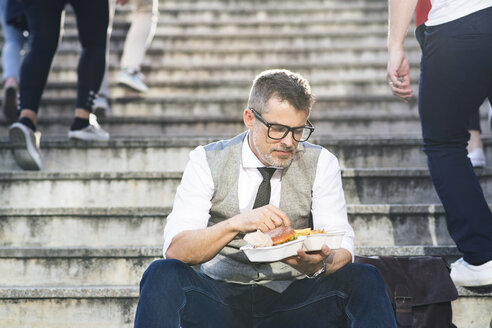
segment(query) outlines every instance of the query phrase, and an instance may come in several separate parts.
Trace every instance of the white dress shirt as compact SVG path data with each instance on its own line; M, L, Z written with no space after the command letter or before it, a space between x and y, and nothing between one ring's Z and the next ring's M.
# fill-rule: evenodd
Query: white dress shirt
M173 238L182 231L206 228L210 217L211 201L214 191L214 183L203 146L199 146L190 152L190 159L184 171L181 183L177 189L172 211L168 217L164 232L164 239L163 254L165 259L165 254ZM314 229L325 229L325 231L346 231L341 247L346 249L354 256L354 232L348 221L339 165L336 157L323 147L319 157L312 193L312 212ZM238 184L238 193L240 213L246 212L252 209L258 188L262 180L262 176L256 168L264 166L252 151L246 137L242 145L242 154ZM271 193L270 204L278 207L280 202L281 180L281 169L277 169L271 180Z

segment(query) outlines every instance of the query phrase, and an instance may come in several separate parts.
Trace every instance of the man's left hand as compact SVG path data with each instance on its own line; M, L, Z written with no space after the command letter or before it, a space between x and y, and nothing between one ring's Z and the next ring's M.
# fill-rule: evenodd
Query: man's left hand
M300 272L305 274L310 275L320 270L323 266L323 260L331 255L332 253L331 249L327 246L323 245L320 251L311 252L307 253L302 250L298 250L298 255L287 258L281 261L291 266ZM329 262L327 262L327 272L330 272L329 267Z

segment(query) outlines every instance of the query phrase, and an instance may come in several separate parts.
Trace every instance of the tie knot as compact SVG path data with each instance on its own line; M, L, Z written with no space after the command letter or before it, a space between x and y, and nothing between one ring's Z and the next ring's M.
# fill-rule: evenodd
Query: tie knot
M273 175L276 170L275 168L260 167L258 169L262 176L264 181L269 181Z

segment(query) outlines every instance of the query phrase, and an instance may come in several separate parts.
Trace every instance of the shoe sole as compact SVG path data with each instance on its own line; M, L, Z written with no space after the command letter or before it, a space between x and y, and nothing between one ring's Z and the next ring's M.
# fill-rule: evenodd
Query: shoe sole
M472 166L475 168L484 168L486 166L486 162L480 162L478 163L472 163Z
M147 89L139 88L130 82L126 81L127 80L119 79L117 77L117 82L118 84L139 92L142 93L144 93L148 91L148 87Z
M29 149L35 146L31 145L27 138L31 137L24 132L20 127L14 127L9 130L9 135L10 141L13 147L14 157L17 163L22 169L27 170L41 170L41 166L35 160L30 151L36 151L32 149Z
M486 280L485 282L483 281L462 282L457 282L453 281L455 285L455 286L468 287L492 287L492 280Z
M4 100L5 101L3 110L4 114L10 124L14 122L18 119L18 115L19 113L17 107L17 93L15 88L7 88L5 93Z
M489 277L489 278L482 280L461 281L458 280L458 281L453 280L453 281L456 286L469 287L479 287L477 286L484 287L488 286L486 287L492 286L492 277ZM452 274L451 277L453 279Z
M91 141L109 141L110 139L110 137L94 137L93 135L87 136L87 134L71 133L69 131L68 138L72 140Z

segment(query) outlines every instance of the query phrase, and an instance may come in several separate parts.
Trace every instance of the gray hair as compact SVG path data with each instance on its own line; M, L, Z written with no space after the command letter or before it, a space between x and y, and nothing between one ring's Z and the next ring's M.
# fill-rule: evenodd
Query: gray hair
M308 81L299 74L283 69L274 69L265 71L256 76L251 89L248 102L248 108L253 108L260 113L266 113L265 105L271 97L276 97L282 101L286 101L299 111L306 111L309 115L315 99Z

